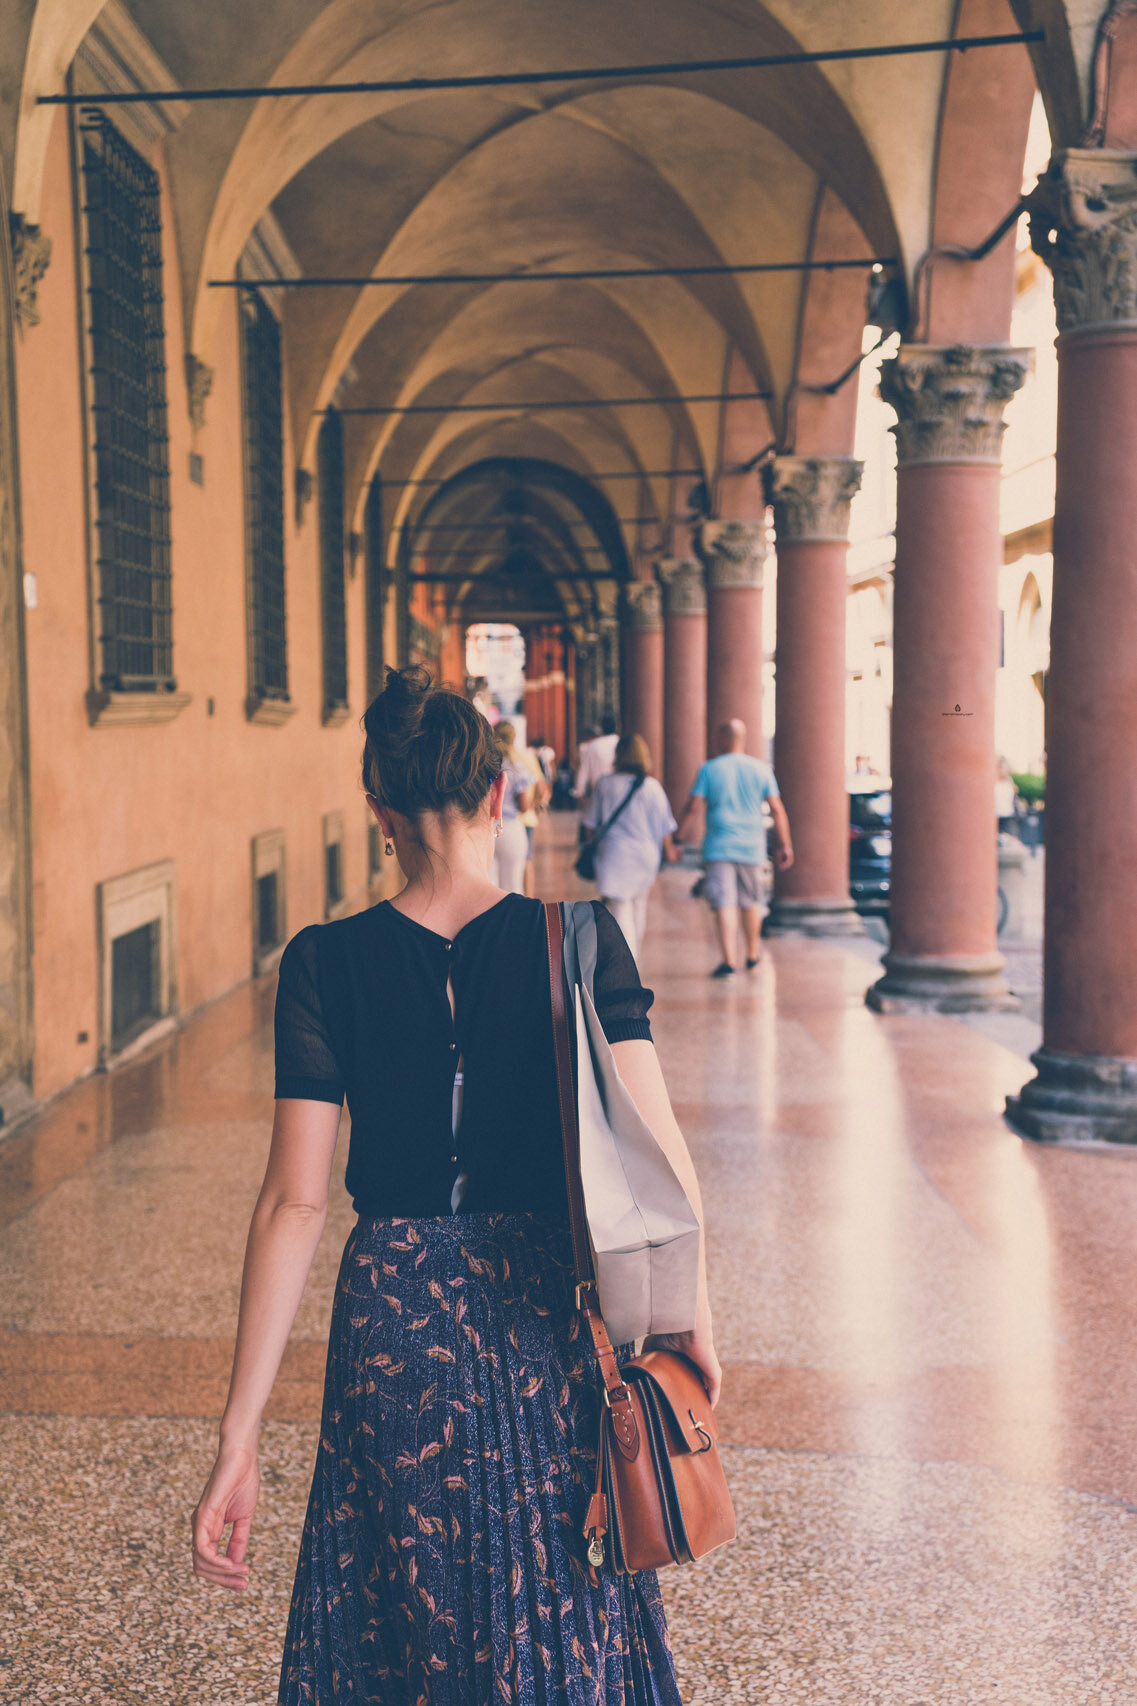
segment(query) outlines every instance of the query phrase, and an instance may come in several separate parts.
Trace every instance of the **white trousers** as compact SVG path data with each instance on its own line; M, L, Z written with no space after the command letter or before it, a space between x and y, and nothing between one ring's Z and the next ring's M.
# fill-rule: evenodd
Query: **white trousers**
M630 899L615 899L605 898L605 903L620 927L631 951L637 962L645 928L649 890L645 890Z
M506 892L524 893L524 870L527 856L528 840L525 826L519 816L503 820L503 831L496 840L490 878Z

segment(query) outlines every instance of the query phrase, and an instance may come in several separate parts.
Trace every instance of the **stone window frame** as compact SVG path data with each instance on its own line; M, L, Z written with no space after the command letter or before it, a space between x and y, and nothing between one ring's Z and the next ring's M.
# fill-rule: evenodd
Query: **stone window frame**
M259 977L273 971L279 963L287 938L286 836L283 829L273 829L254 835L251 840L251 934L252 976ZM260 878L273 872L277 877L277 925L276 940L269 948L261 948L258 932L259 911L257 886Z
M323 898L324 918L328 920L344 916L350 910L350 906L345 876L346 830L345 813L341 808L324 814L322 820L322 846L324 850L323 873L324 894ZM339 871L341 886L341 894L335 901L328 895L327 880L327 848L337 844L339 848Z
M169 859L96 883L96 915L98 986L98 1067L102 1071L128 1059L176 1029L178 1009L177 978L177 905L175 860ZM135 928L157 921L159 925L159 1014L153 1023L117 1052L112 1045L112 943Z

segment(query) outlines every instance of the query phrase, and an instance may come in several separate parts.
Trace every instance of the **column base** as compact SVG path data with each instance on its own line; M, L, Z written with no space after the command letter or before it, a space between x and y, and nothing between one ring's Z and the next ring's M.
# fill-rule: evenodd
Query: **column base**
M1006 1118L1018 1132L1039 1142L1068 1144L1074 1146L1100 1144L1137 1144L1137 1060L1121 1057L1068 1054L1043 1047L1030 1055L1038 1074L1016 1095L1006 1097Z
M848 899L820 900L793 900L774 897L762 923L761 932L762 936L803 935L813 937L836 936L864 936L865 930L864 921Z
M1004 977L1005 960L1001 954L938 956L917 956L886 952L882 958L885 974L866 991L865 1004L879 1013L1018 1011L1021 1006L1020 998L1009 990Z

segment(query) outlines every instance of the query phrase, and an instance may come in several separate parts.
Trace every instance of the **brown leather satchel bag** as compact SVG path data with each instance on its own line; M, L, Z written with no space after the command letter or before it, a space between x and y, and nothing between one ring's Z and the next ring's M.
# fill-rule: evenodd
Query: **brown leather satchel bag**
M654 1350L619 1364L598 1307L580 1172L580 1155L563 952L563 918L558 903L545 903L555 1055L578 1308L590 1332L599 1372L602 1397L595 1491L589 1504L584 1527L589 1562L598 1567L605 1560L605 1535L609 1537L612 1566L621 1574L694 1560L736 1536L735 1519L718 1449L715 1421L700 1374L692 1361L677 1352Z

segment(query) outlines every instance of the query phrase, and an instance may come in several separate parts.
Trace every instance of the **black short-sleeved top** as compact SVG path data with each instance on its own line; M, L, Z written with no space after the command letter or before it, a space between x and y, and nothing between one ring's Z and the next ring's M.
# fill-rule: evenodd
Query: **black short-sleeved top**
M348 1102L352 1125L345 1183L358 1213L373 1215L446 1215L458 1174L467 1175L459 1211L564 1211L567 1202L554 1061L545 924L541 902L510 893L447 939L384 902L341 920L304 928L288 943L281 960L275 1013L276 1097ZM654 994L643 986L621 929L602 903L596 901L597 947L595 1003L608 1041L651 1037L647 1012ZM452 1132L453 1081L459 1057L463 1062L463 1104L458 1140ZM455 998L453 1015L447 993L448 978Z

